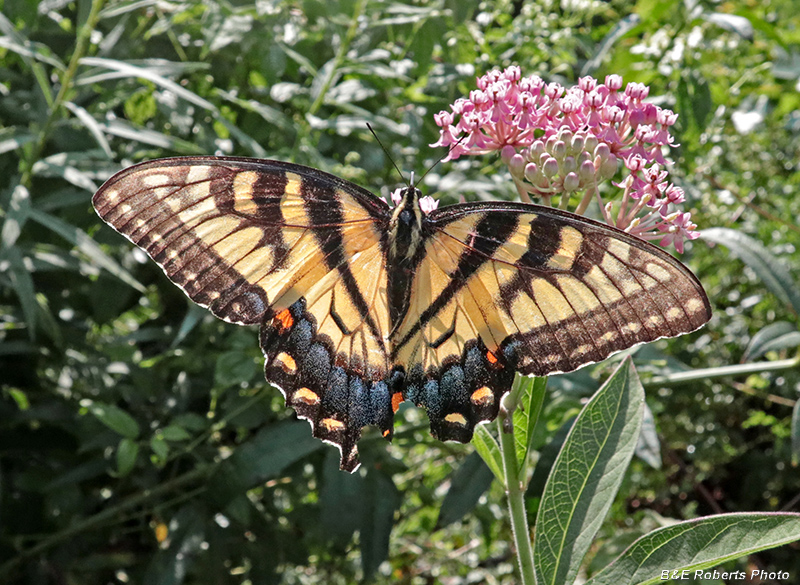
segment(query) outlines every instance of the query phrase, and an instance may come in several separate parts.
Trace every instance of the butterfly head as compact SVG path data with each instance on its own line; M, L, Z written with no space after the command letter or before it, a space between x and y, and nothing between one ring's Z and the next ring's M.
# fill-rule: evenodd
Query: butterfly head
M409 259L414 256L422 241L422 232L425 213L421 207L421 200L430 198L422 198L419 189L411 185L397 189L392 194L392 199L396 205L391 217L389 233L391 254L396 260Z

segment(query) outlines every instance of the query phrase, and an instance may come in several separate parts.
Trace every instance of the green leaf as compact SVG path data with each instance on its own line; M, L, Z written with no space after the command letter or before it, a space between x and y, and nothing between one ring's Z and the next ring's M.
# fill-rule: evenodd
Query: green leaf
M784 513L734 513L699 518L658 529L640 538L610 565L587 582L586 585L601 585L650 584L664 581L664 577L685 570L691 571L691 578L697 581L704 577L705 570L730 560L795 541L800 540L800 514ZM735 581L744 581L746 576L740 575Z
M750 341L740 361L744 362L756 360L770 351L774 351L796 347L800 344L800 332L794 324L783 321L779 321L768 325L764 327L755 334Z
M607 512L613 501L636 446L643 418L644 392L631 360L627 357L583 409L576 420L554 465L544 490L537 518L534 551L538 581L541 585L560 585L573 582L583 559Z
M513 413L515 447L520 478L526 478L529 455L534 438L534 430L539 417L546 393L547 377L526 379L518 378L521 384L518 396L517 407Z
M473 510L481 497L489 488L494 478L494 474L483 461L479 453L473 452L467 456L458 469L450 475L450 487L443 501L436 524L437 530L459 520Z
M800 315L800 289L794 281L788 266L776 257L759 242L747 235L739 231L727 228L713 228L703 230L702 235L704 240L712 242L726 246L734 256L740 259L757 274L767 288L789 307L796 315Z
M473 446L497 479L505 486L505 475L502 458L499 445L494 437L489 430L487 425L481 424L476 426L472 441Z
M191 435L182 427L174 424L171 424L161 429L161 436L167 441L182 441L190 439Z
M267 427L260 431L250 440L238 448L231 457L222 464L212 479L209 487L215 500L224 505L250 488L280 473L288 466L324 445L321 441L313 437L307 421L297 420Z
M29 340L34 341L36 336L38 307L36 301L35 286L31 274L22 256L18 247L11 247L5 251L5 258L8 263L8 275L15 293L20 303L28 331ZM0 265L5 263L0 260Z
M163 437L156 435L151 438L150 442L150 446L154 456L154 463L159 466L163 466L167 459L169 454L169 446L163 438Z
M37 209L31 209L29 214L31 219L56 233L71 243L96 264L140 292L145 292L145 288L126 270L102 250L99 245L82 230L54 216Z
M360 533L360 545L364 582L369 582L381 563L388 558L390 535L394 522L394 515L401 502L400 494L390 477L373 468L367 473L363 506L363 521Z
M557 430L548 443L543 446L540 450L538 458L528 486L526 492L526 498L540 498L543 493L545 485L557 457L574 423L576 417L573 417L568 420Z
M122 477L126 476L134 469L139 451L139 444L135 441L128 438L123 438L119 443L116 454L117 468L117 472L118 476Z
M339 469L340 458L337 450L331 449L326 456L322 474L322 484L320 488L320 521L322 532L326 538L335 543L343 546L348 544L356 531L362 526L364 509L363 504L367 488L364 476L357 473L352 474L343 472ZM347 510L346 515L341 512Z
M257 363L251 354L240 351L229 351L221 354L217 359L215 370L215 383L221 386L232 385L237 385L249 382L260 372L261 368L260 361Z
M108 427L122 436L131 439L135 439L139 436L140 430L138 422L129 414L117 406L100 402L94 402L87 409L101 422Z
M16 185L11 191L8 207L5 211L4 219L2 227L0 231L0 249L13 247L22 231L24 225L28 218L30 211L30 194L27 188L21 185Z
M636 456L655 469L660 469L662 465L661 452L661 446L656 427L654 417L651 410L645 402L643 420L638 442L635 451Z

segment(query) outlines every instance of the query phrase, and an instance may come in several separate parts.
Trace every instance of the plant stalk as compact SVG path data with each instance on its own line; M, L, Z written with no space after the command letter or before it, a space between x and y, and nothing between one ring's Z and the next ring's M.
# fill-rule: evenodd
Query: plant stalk
M498 418L500 433L500 449L502 456L506 480L506 495L508 502L512 529L519 565L521 580L522 585L535 585L536 581L530 535L524 500L524 488L519 473L519 467L517 462L515 440L513 432L513 412L502 406Z

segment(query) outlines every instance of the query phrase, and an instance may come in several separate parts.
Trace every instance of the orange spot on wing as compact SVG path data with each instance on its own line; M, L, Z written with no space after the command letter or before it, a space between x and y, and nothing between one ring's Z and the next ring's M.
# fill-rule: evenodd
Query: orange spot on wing
M471 394L471 402L477 406L485 406L491 404L494 400L494 395L491 389L487 386L483 386Z
M467 420L462 414L458 413L450 413L445 416L444 419L447 422L461 426L467 426Z
M295 393L293 399L301 401L309 405L315 405L319 403L320 399L318 394L305 387L300 387Z
M389 429L387 429L383 431L382 435L384 438L389 436L391 432Z
M297 368L296 362L292 356L285 352L281 352L276 356L275 360L280 363L283 370L287 373L292 373L296 372Z
M345 429L345 425L343 422L333 418L323 418L320 422L327 432L333 432L342 431Z
M487 360L493 365L497 363L498 359L495 355L495 354L488 350L487 349L486 356Z
M400 405L403 401L403 396L401 392L397 392L392 395L391 403L393 412L397 412Z
M280 323L281 331L284 331L292 327L294 323L294 320L289 309L285 309L276 315L275 320Z

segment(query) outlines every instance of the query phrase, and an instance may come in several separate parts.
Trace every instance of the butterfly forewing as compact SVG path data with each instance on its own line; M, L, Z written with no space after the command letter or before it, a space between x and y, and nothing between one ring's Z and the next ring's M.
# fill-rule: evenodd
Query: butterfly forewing
M489 350L500 353L522 374L539 375L570 371L635 344L692 331L704 324L710 316L709 303L703 289L691 272L667 253L636 237L585 218L546 207L508 203L487 204L479 203L442 208L429 215L434 230L426 243L428 254L419 266L412 294L425 296L416 302L427 308L414 316L411 312L393 340L397 356L408 355L419 345L428 346L442 318L447 322L455 306L472 305L453 334L451 343L438 346L443 349L422 366L436 366L457 351L460 340L479 336ZM452 278L446 286L433 287L426 285L441 266L452 266Z

